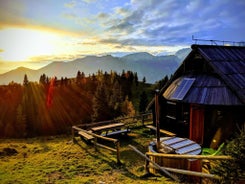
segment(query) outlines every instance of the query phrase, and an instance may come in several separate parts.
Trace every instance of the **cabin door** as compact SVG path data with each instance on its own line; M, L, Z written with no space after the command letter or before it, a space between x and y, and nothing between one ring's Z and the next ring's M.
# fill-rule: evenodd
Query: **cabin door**
M189 139L190 139L201 145L203 144L204 130L204 108L201 106L193 104L191 104L190 109L190 124L189 135Z

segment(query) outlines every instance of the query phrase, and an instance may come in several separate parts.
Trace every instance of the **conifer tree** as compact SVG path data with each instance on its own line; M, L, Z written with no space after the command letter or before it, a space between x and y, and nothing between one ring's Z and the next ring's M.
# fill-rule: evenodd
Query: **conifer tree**
M25 137L27 135L26 132L26 116L24 112L23 113L23 108L21 104L19 104L17 108L16 117L16 131L18 135L18 137Z
M102 84L104 83L99 83L99 85L98 85L95 93L93 99L93 109L92 120L93 122L106 120L111 119L111 115L109 109L109 108L107 100L106 89L105 85Z
M121 88L121 87L118 81L116 80L113 85L112 88L111 95L108 96L109 101L109 105L111 109L113 116L114 117L116 117L120 115L121 110L121 106L123 99Z
M134 74L134 80L137 87L138 85L138 76L136 71Z
M27 74L24 75L23 85L26 86L27 86L29 82L28 79Z
M139 111L140 112L144 112L147 106L148 102L148 97L145 91L143 91L140 95Z
M81 74L80 69L77 73L76 79L76 83L79 85L81 82L82 75Z
M158 83L158 89L164 88L163 87L168 81L169 80L167 74L162 80L158 81L157 85Z

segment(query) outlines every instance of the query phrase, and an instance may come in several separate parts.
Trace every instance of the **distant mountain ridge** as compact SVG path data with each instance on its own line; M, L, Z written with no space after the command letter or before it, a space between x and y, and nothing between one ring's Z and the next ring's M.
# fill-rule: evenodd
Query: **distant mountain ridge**
M37 70L34 70L22 67L15 69L0 75L0 85L7 84L12 81L19 83L23 83L24 75L27 74L29 81L39 81L40 76L43 74L47 75L48 77L52 77L56 76L59 80L61 77L74 78L79 70L87 75L95 73L99 70L110 72L111 70L120 73L124 70L126 71L129 70L133 72L137 72L139 80L141 80L146 76L146 82L153 83L157 81L162 79L166 75L171 75L177 68L184 58L182 57L187 55L190 49L183 49L175 53L177 55L158 56L154 56L148 53L144 52L131 54L121 57L114 57L110 55L102 56L87 56L83 58L79 58L69 62L53 62L44 67Z

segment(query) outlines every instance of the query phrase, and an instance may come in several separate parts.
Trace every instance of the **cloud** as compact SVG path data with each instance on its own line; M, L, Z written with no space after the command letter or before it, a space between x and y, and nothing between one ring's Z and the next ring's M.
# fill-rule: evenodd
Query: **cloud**
M119 23L112 26L108 29L108 31L112 32L116 33L115 32L123 34L128 34L128 33L136 31L134 29L134 24L128 21L122 21L120 22Z
M235 40L240 41L245 40L244 36L245 24L243 23L245 18L245 0L215 0L211 1L201 0L194 1L190 0L184 0L180 1L172 0L163 0L165 1L154 0L145 1L139 0L107 1L85 0L73 0L57 2L48 0L39 1L19 0L12 0L10 1L0 0L0 29L6 27L12 26L51 31L69 37L72 43L76 40L78 49L78 44L81 48L87 46L94 51L96 46L103 47L104 44L108 49L110 45L114 49L131 49L147 47L157 48L166 46L187 45L192 44L191 36L193 35L198 38L211 39ZM39 9L33 9L34 5Z
M72 13L64 13L62 16L67 19L74 20L76 20L78 18L76 14Z
M63 9L64 4L60 3L61 4L51 2L53 1L43 0L41 4L39 1L19 0L12 0L10 1L0 0L0 29L10 28L18 28L35 29L47 31L54 32L58 34L63 34L76 36L85 34L77 25L69 20L76 19L76 15L68 12L63 12L64 8ZM71 7L72 2L69 6ZM69 21L64 21L68 19Z
M196 35L202 38L213 39L224 39L229 36L228 32L236 28L237 31L245 26L240 22L245 19L245 12L243 11L245 7L244 1L210 1L176 1L172 0L166 1L161 1L155 0L144 2L137 0L132 0L131 3L124 7L116 7L113 12L106 16L104 20L103 25L108 27L105 31L106 38L101 39L101 43L110 43L125 45L133 45L137 46L144 45L154 46L163 45L170 45L191 44L191 36Z
M99 13L97 16L97 18L101 19L104 20L102 19L106 19L110 16L108 14L104 13Z
M76 5L76 1L72 1L68 3L65 3L64 5L65 7L70 8L74 8Z
M130 12L128 8L124 7L115 7L114 10L116 14L123 17L127 16Z
M8 1L0 0L0 28L2 28L6 26L7 25L12 25L10 24L17 25L15 24L21 25L19 24L23 25L27 24L27 23L26 19L22 17L22 16L26 9L26 6L22 4L23 3L16 1L18 0Z
M97 1L95 0L82 0L82 2L89 3L93 3Z

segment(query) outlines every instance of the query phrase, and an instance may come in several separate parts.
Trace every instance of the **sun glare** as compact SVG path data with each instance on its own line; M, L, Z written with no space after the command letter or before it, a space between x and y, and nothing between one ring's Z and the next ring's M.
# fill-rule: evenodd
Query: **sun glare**
M0 52L0 59L6 61L31 61L32 56L33 57L45 55L52 55L55 51L55 47L57 46L57 42L58 36L53 33L50 33L46 31L29 29L13 28L8 28L0 31L0 48L3 52Z

